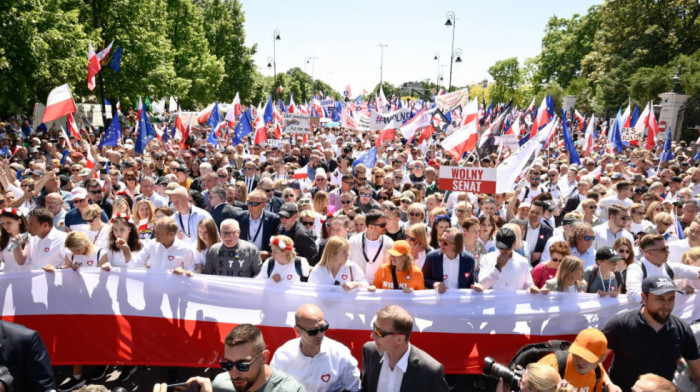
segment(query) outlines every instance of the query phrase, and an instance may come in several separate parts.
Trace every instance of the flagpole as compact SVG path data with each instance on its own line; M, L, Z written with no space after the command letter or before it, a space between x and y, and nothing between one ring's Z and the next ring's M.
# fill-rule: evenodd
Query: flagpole
M104 84L103 79L102 72L98 72L98 84L100 95L100 104L102 115L103 125L103 129L107 123L106 114L106 110L104 94ZM93 20L94 28L99 30L100 26L99 21L97 8L97 4L96 0L92 0L92 4ZM103 49L104 47L104 41L103 43Z

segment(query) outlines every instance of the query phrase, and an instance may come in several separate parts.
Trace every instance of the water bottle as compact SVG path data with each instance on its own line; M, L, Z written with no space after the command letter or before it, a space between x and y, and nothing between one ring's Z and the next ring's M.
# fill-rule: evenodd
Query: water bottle
M10 252L12 252L17 246L28 238L29 233L25 232L26 233L21 234L19 239L10 243L7 247L7 251Z

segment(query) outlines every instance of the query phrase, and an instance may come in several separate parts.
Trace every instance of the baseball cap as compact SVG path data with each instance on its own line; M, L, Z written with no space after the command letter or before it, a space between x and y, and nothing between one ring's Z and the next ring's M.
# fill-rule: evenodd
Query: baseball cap
M298 211L297 207L295 203L287 202L283 204L282 205L278 211L278 215L283 218L289 218L298 213Z
M623 260L623 258L617 254L615 250L610 247L605 246L598 249L596 253L595 258L597 260L604 260L615 261Z
M650 293L656 295L662 295L669 292L677 290L672 280L664 276L654 276L645 278L642 283L642 293Z
M72 189L71 194L71 199L83 199L87 198L88 194L86 189L82 187L76 187Z
M301 189L301 186L299 182L297 181L292 181L288 186L293 189Z
M530 208L531 206L531 202L526 202L528 201L520 203L519 207L518 208L518 209L523 208Z
M618 180L623 178L622 174L617 172L615 173L613 173L611 177L612 180Z
M407 241L403 240L400 240L395 242L390 250L388 250L388 253L393 256L399 256L406 255L411 253L411 248Z
M505 249L509 250L512 249L516 241L516 235L514 231L508 228L500 228L497 233L496 238L496 247L499 249Z
M580 331L575 340L569 348L569 352L578 356L590 363L597 363L600 359L607 351L607 340L604 334L600 331L594 328L590 328Z
M169 182L169 181L166 177L162 176L163 177L159 177L156 181L155 184L161 186L167 186Z
M575 215L571 214L566 214L563 219L562 222L563 225L571 225L575 223L580 222L579 218Z

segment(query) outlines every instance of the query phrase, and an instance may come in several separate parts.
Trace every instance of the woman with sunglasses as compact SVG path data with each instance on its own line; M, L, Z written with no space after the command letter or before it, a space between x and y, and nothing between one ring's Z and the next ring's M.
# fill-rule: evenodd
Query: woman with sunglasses
M415 224L424 224L425 220L425 205L418 203L411 203L408 208L407 214L408 216L408 222L405 224L408 226Z
M639 203L633 203L630 207L630 214L631 218L629 230L632 233L637 233L655 225L649 221L645 220L646 209L645 209L643 204Z
M447 228L451 227L451 219L449 215L445 214L439 214L434 216L430 232L430 246L436 249L440 246L439 240ZM441 210L437 212L442 212Z
M662 204L658 201L654 201L649 204L649 205L646 210L645 218L649 223L654 222L654 218L658 213L665 212L665 210Z
M373 284L369 287L369 291L376 291L376 289L390 289L401 290L405 293L410 293L416 290L421 290L425 289L424 277L421 269L417 267L411 254L411 249L409 243L402 240L394 243L391 249L387 251L387 261L379 267L375 274Z
M126 189L133 194L139 194L140 192L139 188L138 179L136 173L130 170L125 173L124 178L124 182L126 186Z
M550 247L550 258L547 262L542 262L536 265L531 272L533 279L533 281L538 288L542 288L548 280L554 278L561 262L565 257L570 255L570 249L566 242L560 241L553 243Z
M665 212L659 212L654 217L654 222L657 232L663 236L666 243L669 243L678 240L678 236L670 229L674 227L674 221L672 217L669 213Z
M422 269L424 264L427 253L433 250L433 248L429 246L426 226L420 222L419 224L411 225L406 231L406 240L411 247L411 253L417 266Z
M595 264L595 251L592 247L596 237L595 233L589 224L580 222L573 225L567 242L570 248L571 255L576 257L584 261L584 267L586 268Z
M363 270L354 262L348 259L349 253L349 242L345 239L335 236L331 236L327 241L322 255L318 264L312 270L309 277L309 283L316 283L320 284L341 286L344 290L349 291L359 287L367 287L368 284Z
M593 227L601 224L602 223L599 217L595 215L597 209L597 205L595 199L586 199L581 202L581 208L583 212L582 222L587 223Z
M97 204L90 204L81 213L84 221L89 225L82 230L92 242L96 246L100 248L106 248L109 241L109 228L107 224L101 221L102 210Z
M380 168L376 168L372 170L374 171L372 176L375 187L375 189L379 189L383 187L384 180L386 176L386 174L384 170Z
M283 235L271 237L270 241L271 257L264 262L259 273L255 278L262 279L269 279L276 283L281 283L285 285L302 282L306 282L312 269L304 257L297 256L294 246L294 242L290 237Z

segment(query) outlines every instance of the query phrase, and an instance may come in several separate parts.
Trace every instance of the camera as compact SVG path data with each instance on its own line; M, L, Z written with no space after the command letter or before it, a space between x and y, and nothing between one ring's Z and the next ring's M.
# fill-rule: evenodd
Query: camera
M14 380L7 367L3 366L0 366L0 392L14 392Z
M509 386L511 391L519 391L519 383L525 371L525 369L517 365L516 369L512 369L495 361L492 357L485 357L485 365L483 371L484 374L491 377L503 379L504 383Z

